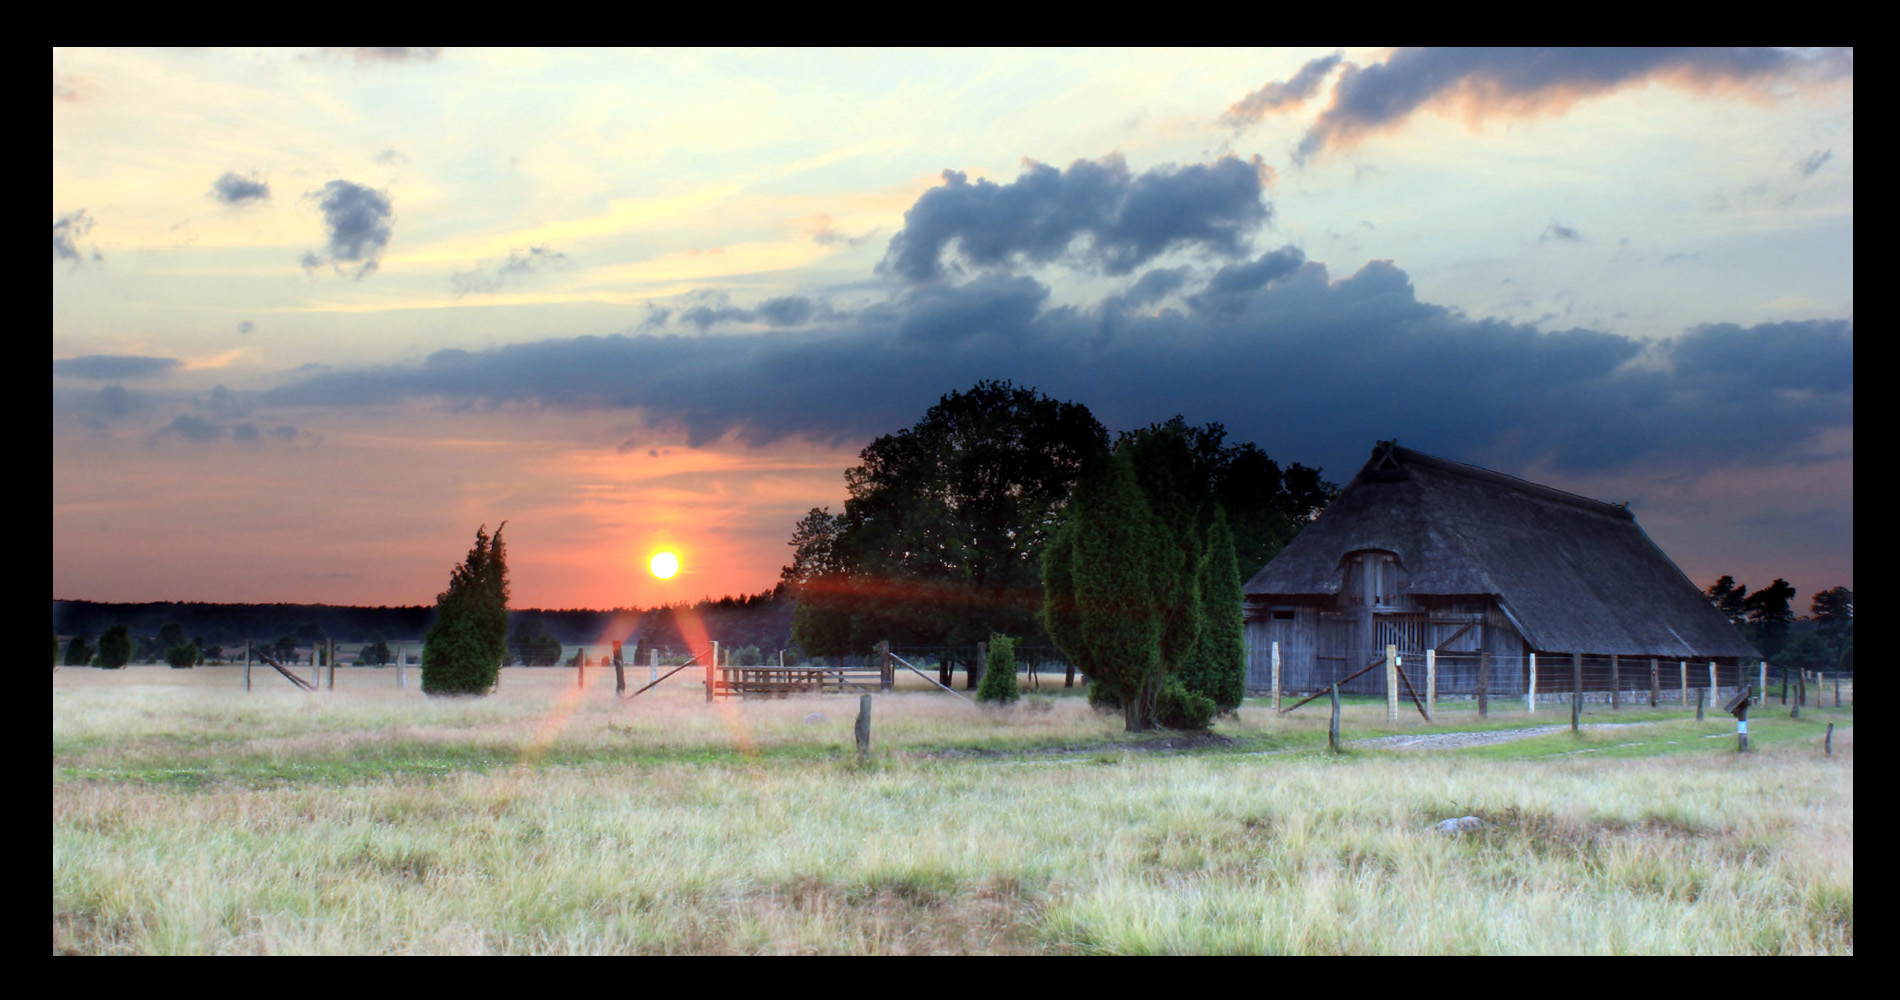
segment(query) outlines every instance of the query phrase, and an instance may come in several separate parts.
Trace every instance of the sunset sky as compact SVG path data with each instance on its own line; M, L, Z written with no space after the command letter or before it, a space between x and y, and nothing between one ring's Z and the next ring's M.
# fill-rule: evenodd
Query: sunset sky
M53 595L62 599L430 604L482 525L505 521L515 607L636 607L771 588L801 514L845 499L843 472L872 438L911 425L943 394L997 378L1086 404L1112 432L1183 415L1345 483L1381 438L1631 507L1648 534L1701 586L1726 572L1755 588L1787 577L1803 614L1816 590L1853 583L1853 52L1810 49L1346 49L1141 51L54 50L53 57ZM661 582L646 567L662 547L681 553L681 574Z

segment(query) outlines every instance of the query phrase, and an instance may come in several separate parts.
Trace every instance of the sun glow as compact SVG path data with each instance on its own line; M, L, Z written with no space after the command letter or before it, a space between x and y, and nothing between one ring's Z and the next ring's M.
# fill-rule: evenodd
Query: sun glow
M661 579L668 579L674 576L679 570L679 561L677 555L669 551L664 551L654 555L650 561L649 568L654 575Z

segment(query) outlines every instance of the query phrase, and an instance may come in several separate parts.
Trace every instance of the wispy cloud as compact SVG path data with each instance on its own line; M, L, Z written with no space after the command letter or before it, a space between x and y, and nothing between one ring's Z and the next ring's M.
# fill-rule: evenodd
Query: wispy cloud
M76 265L88 257L94 261L102 261L103 257L96 246L88 250L81 248L78 241L90 233L95 222L84 208L77 211L57 216L53 223L53 260L72 260Z
M571 261L565 254L551 250L547 245L538 245L522 250L511 250L506 261L493 269L480 267L464 272L457 272L451 275L451 283L457 297L472 294L494 294L500 292L506 285L519 282L542 267L570 265Z
M1852 49L1793 50L1769 48L1640 47L1634 48L1472 48L1422 47L1396 49L1384 62L1366 65L1345 64L1333 89L1333 99L1304 136L1295 155L1296 162L1356 144L1369 135L1403 125L1413 114L1428 108L1457 109L1474 123L1488 117L1522 117L1562 114L1579 101L1622 88L1657 82L1704 92L1742 90L1763 93L1768 84L1830 82L1852 77Z

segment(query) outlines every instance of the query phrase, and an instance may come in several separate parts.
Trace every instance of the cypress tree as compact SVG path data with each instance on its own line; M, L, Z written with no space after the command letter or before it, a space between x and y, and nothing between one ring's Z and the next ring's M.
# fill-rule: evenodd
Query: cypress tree
M1077 483L1068 521L1045 552L1043 623L1074 664L1122 706L1127 732L1143 732L1154 724L1156 703L1167 674L1161 651L1168 618L1180 596L1181 555L1166 529L1155 520L1137 482L1131 450L1119 447L1111 457L1093 462Z
M1018 685L1013 638L1002 634L992 634L989 641L985 668L977 693L977 700L981 702L1012 703L1020 697L1020 690Z
M449 589L437 596L436 617L425 638L422 665L422 687L426 694L485 694L493 688L506 653L507 593L505 556L501 536L504 521L491 540L483 527L478 529L475 544L461 565L452 570Z
M1205 552L1199 564L1199 581L1205 619L1199 641L1184 663L1180 674L1185 689L1212 699L1219 713L1235 712L1244 697L1247 670L1243 619L1243 596L1233 535L1224 512L1216 504L1207 534Z

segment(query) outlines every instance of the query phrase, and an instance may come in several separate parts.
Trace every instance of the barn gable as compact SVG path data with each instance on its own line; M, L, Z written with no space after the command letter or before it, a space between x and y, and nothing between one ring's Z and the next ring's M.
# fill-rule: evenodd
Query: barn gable
M1250 606L1285 604L1349 606L1356 553L1390 553L1401 602L1436 604L1455 598L1489 600L1532 650L1665 658L1758 658L1758 654L1644 532L1625 508L1381 442L1368 462L1326 511L1244 586Z

